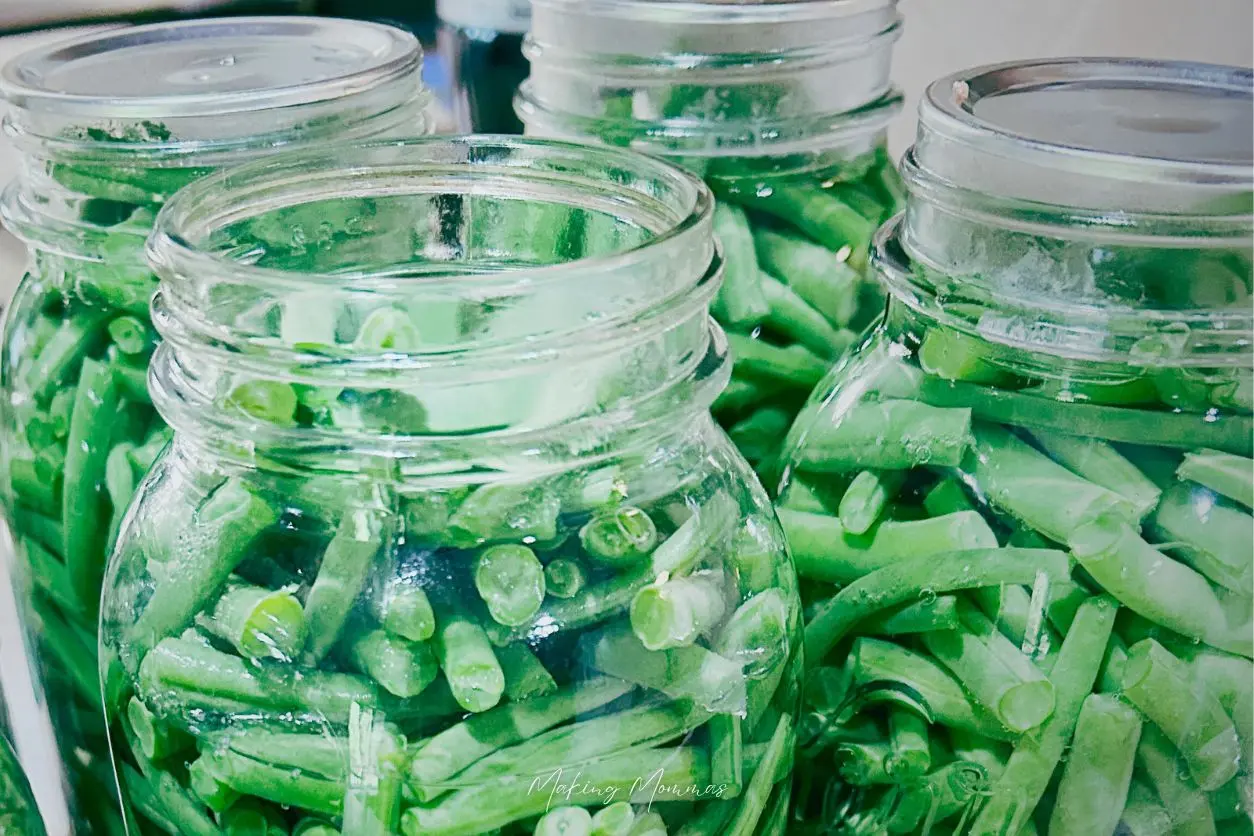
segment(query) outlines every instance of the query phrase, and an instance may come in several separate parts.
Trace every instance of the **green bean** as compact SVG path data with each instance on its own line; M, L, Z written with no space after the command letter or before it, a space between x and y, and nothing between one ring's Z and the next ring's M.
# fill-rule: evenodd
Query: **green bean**
M839 518L846 531L852 534L865 534L882 515L888 502L893 498L904 482L902 471L881 471L862 470L854 477L841 499L838 511Z
M637 564L650 554L658 542L658 532L655 524L646 512L632 506L621 506L598 514L581 528L579 536L584 550L591 559L599 563L613 567L619 567Z
M734 363L735 373L741 376L808 390L816 385L827 371L827 362L798 343L783 348L746 335L730 333L727 337Z
M1216 790L1235 776L1240 758L1240 746L1235 728L1216 697L1194 680L1188 666L1153 639L1145 639L1130 648L1123 675L1123 694L1171 740L1186 762L1197 786L1204 791Z
M721 572L707 571L650 584L635 594L630 609L630 620L634 633L648 650L660 650L691 645L701 636L708 633L723 620L727 610L725 582Z
M1251 629L1248 599L1221 597L1199 573L1163 554L1140 538L1132 527L1119 515L1105 515L1075 530L1069 541L1072 553L1088 573L1109 593L1134 612L1183 635L1203 641L1212 646L1249 657L1254 656L1254 637Z
M407 699L422 693L437 678L440 668L428 643L416 642L393 636L380 628L356 633L346 641L346 654L353 668L371 677L384 689L395 696Z
M804 471L823 472L863 469L902 470L924 465L957 467L971 443L971 412L965 409L940 409L917 401L889 399L880 401L864 401L844 412L837 421L811 429L804 448L799 454L797 466Z
M759 280L769 307L764 323L774 332L805 347L817 355L830 360L834 359L850 345L854 336L853 332L836 327L818 310L813 307L792 287L764 271Z
M1172 826L1171 833L1183 836L1216 836L1216 825L1207 797L1191 780L1188 773L1178 762L1178 755L1171 744L1154 724L1145 724L1136 754L1137 765L1148 779L1167 814Z
M865 535L847 534L838 518L782 508L777 513L791 547L798 574L805 578L831 583L846 584L903 559L958 550L996 548L996 536L978 513L970 511L915 521L884 521Z
M1049 833L1064 836L1080 833L1114 833L1125 806L1132 777L1134 759L1141 732L1141 719L1137 712L1116 698L1108 695L1090 694L1081 706L1071 750L1065 762L1049 825Z
M1038 431L1033 434L1046 453L1081 477L1123 496L1132 503L1138 519L1142 519L1157 506L1161 492L1160 488L1110 445L1102 441L1060 433Z
M930 595L1006 583L1031 584L1039 574L1053 582L1069 578L1069 563L1065 553L1049 550L1003 548L963 550L902 560L867 574L850 584L822 606L806 627L806 663L809 668L818 664L855 624L873 613L922 597L925 591Z
M294 660L306 642L306 623L303 608L291 588L274 590L253 586L238 580L229 581L210 613L201 616L197 621L203 628L232 644L241 655L252 658L275 658L283 660Z
M712 308L717 318L734 326L744 327L756 325L766 317L771 310L764 290L754 251L754 244L748 220L743 210L733 205L721 202L715 205L714 228L724 251L723 282Z
M1248 597L1254 594L1254 517L1227 500L1216 497L1208 490L1198 489L1190 483L1179 483L1165 492L1153 519L1153 526L1163 541L1175 544L1175 551L1189 564L1215 583Z
M312 663L321 660L338 641L354 602L364 589L375 557L388 541L390 532L384 513L365 508L355 508L345 514L324 553L318 573L305 602L305 613L308 635L306 654Z
M545 586L547 594L564 599L572 598L580 592L587 584L587 574L581 563L576 560L564 558L558 558L550 561L544 568Z
M1233 455L1215 450L1200 449L1185 453L1184 459L1177 472L1180 479L1196 482L1249 508L1254 507L1254 461L1246 457Z
M504 674L486 634L479 625L462 615L450 613L440 618L433 642L436 656L457 702L467 711L479 713L494 707L504 694L505 682Z
M971 836L1016 832L1023 826L1039 802L1074 732L1083 703L1094 686L1113 627L1117 606L1113 600L1104 597L1090 599L1081 606L1059 652L1058 660L1049 674L1057 695L1054 713L1036 735L1025 736L1018 741L1003 771L991 789L990 798L970 827Z
M476 561L474 579L476 588L494 621L508 627L516 627L529 622L543 605L546 590L544 566L532 550L520 544L501 544L482 550Z
M636 814L629 802L618 801L606 805L592 816L591 827L591 836L627 836L631 831L636 819Z
M558 686L552 675L532 650L522 643L515 643L496 649L496 655L505 677L505 694L512 701L528 700L549 695L557 691Z

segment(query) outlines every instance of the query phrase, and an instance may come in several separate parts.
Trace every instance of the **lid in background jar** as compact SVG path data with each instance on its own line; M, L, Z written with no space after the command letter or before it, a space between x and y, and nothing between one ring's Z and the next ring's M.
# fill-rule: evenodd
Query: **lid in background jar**
M422 53L416 38L399 29L369 22L295 16L223 18L162 23L107 31L47 45L12 59L0 73L0 94L17 108L83 119L118 119L198 117L240 113L333 101L420 72Z
M1228 212L1232 204L1222 198L1250 194L1254 172L1254 75L1250 69L1193 63L1100 58L1067 58L995 65L957 73L930 84L920 105L918 138L907 167L916 166L925 187L928 180L991 196L1087 209L1170 214Z
M531 19L531 0L437 0L436 8L439 19L447 24L463 28L484 30L510 34L522 34L528 31Z

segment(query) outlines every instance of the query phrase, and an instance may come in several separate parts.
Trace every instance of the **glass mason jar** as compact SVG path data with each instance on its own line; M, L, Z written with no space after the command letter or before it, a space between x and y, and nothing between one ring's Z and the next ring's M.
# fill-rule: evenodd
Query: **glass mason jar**
M98 685L96 619L106 555L134 486L170 436L146 393L146 367L157 338L147 313L156 282L143 258L143 245L156 210L179 187L220 165L331 139L421 132L426 98L418 83L422 52L412 36L382 25L292 17L192 21L115 30L41 48L7 65L0 86L11 107L5 129L22 156L23 172L5 191L0 210L5 226L28 244L29 264L7 314L0 365L4 506L18 546L19 584L44 689L62 747L70 784L79 787L79 825L87 833L114 833L88 808L113 797Z
M882 323L830 372L790 432L779 514L802 580L806 614L807 710L797 774L813 776L798 793L799 832L1009 834L1250 833L1252 809L1254 490L1252 255L1251 73L1204 65L1075 59L980 68L935 82L921 104L918 139L902 166L909 193L908 210L878 236L873 262L891 297Z
M437 50L447 60L451 79L451 92L454 123L458 131L503 134L522 134L523 127L513 109L513 98L520 84L527 74L527 62L521 50L530 19L530 0L440 0L437 4Z
M102 597L107 700L125 720L116 748L121 781L135 806L189 835L248 819L358 833L453 834L584 831L718 834L779 832L787 811L798 695L800 607L794 575L767 496L708 411L727 378L726 344L707 313L722 268L712 238L712 198L699 181L665 163L622 151L521 139L471 138L363 145L282 157L215 175L189 187L162 210L149 249L163 282L153 304L162 338L151 378L153 399L175 438L141 486L123 524Z
M734 363L732 382L715 404L715 413L745 456L766 473L797 410L835 358L882 309L883 295L861 276L874 230L899 207L900 182L885 149L886 126L902 105L889 80L892 48L901 30L895 0L809 0L736 4L718 0L678 3L661 0L536 0L527 50L533 69L516 102L528 134L599 141L659 154L704 176L719 200L714 223L728 264L713 314L729 333Z

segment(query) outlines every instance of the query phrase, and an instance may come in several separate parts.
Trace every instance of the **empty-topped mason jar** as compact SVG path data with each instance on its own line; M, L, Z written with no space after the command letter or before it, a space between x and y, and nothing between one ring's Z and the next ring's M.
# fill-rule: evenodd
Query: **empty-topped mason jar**
M900 206L900 182L885 149L886 126L902 105L889 80L892 50L901 28L895 0L802 0L757 2L638 0L535 0L527 50L533 69L516 104L529 135L590 140L630 147L668 158L704 176L719 200L714 221L727 259L726 278L713 312L729 333L735 365L731 384L714 406L716 415L748 458L768 473L792 417L830 363L883 308L882 293L861 278L873 231Z
M175 438L138 489L111 560L103 597L106 700L122 718L114 742L120 783L134 805L183 835L254 826L306 832L437 834L604 832L777 833L786 819L799 692L800 612L794 575L766 494L708 411L727 378L726 344L707 312L722 270L712 234L712 197L700 181L665 163L629 152L532 140L470 137L356 145L282 156L211 176L187 188L162 210L149 249L162 283L153 305L162 342L153 359L152 398Z
M188 21L99 32L38 48L8 63L0 80L0 91L10 104L5 130L21 155L22 169L0 206L5 226L26 242L29 254L28 268L7 314L1 368L4 512L17 540L20 591L38 672L59 741L82 832L118 833L97 678L96 618L105 558L135 485L169 437L146 392L146 367L157 339L147 309L156 281L143 258L143 245L156 211L177 189L217 166L337 139L421 133L426 95L420 86L421 50L415 39L399 30L374 24L292 17Z
M919 134L902 167L909 194L907 210L878 235L873 261L890 297L884 320L830 372L790 431L779 513L803 586L808 683L798 773L815 776L797 795L798 832L881 832L911 834L1249 833L1254 809L1251 748L1254 731L1254 449L1254 312L1251 307L1254 186L1251 72L1209 65L1072 58L985 67L935 81L921 103Z

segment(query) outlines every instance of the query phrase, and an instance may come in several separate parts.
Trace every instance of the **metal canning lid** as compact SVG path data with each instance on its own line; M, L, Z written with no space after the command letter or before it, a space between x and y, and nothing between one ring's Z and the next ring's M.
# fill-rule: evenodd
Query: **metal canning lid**
M400 29L368 22L294 16L225 18L171 22L106 31L41 47L11 60L0 72L0 94L18 108L75 117L126 119L213 116L325 102L377 87L387 82L420 71L422 53L416 38Z
M958 186L987 194L1072 206L1170 212L1197 208L1208 197L1250 190L1254 163L1254 74L1250 69L1193 63L1100 58L1072 58L994 65L955 74L931 83L920 106L920 132L912 157L921 171Z

